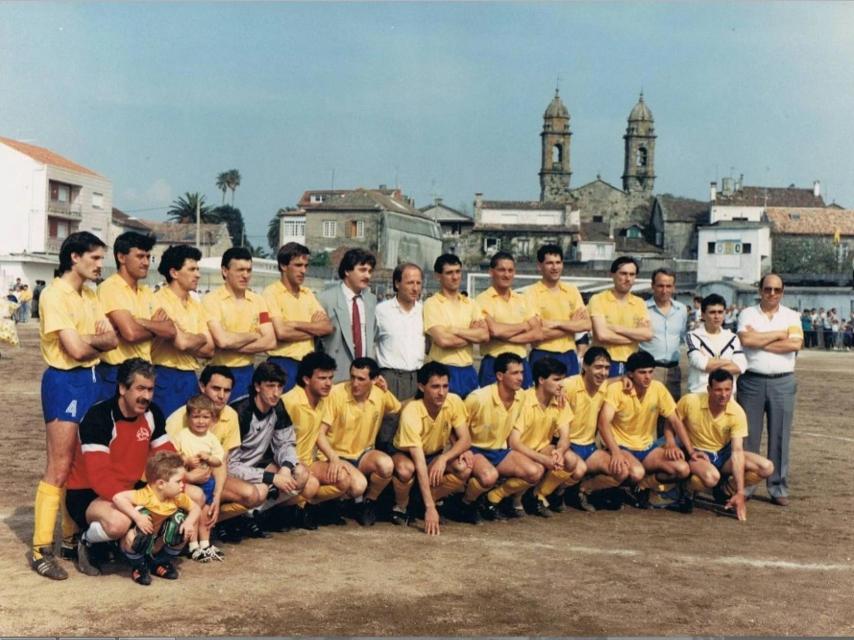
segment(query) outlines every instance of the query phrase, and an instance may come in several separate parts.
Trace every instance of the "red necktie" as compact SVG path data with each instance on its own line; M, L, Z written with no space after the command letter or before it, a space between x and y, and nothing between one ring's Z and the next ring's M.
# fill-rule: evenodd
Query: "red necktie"
M353 297L352 310L352 326L354 350L354 358L358 358L362 357L362 346L361 323L360 313L358 305L359 295Z

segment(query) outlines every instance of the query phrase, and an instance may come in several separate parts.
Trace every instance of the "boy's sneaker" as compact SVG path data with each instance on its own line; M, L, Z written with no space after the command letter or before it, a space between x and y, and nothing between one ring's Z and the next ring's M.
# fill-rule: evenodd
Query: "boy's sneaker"
M53 580L63 580L68 578L68 574L65 569L61 566L50 547L41 547L38 551L41 557L35 558L31 551L30 560L31 567L39 574Z
M101 575L101 571L99 567L93 559L93 550L91 545L82 538L78 541L77 552L77 567L79 571L89 576L97 576Z
M170 561L152 562L150 571L153 575L163 579L174 580L178 579L179 575L177 570Z
M201 547L197 547L197 548L193 550L190 556L192 560L204 563L209 561L211 559L207 552L210 547L203 549Z
M223 555L220 549L215 546L211 545L203 550L206 555L208 561L217 561L222 562L224 559Z
M152 581L150 572L147 564L143 561L131 567L131 577L135 583L145 586L150 585Z

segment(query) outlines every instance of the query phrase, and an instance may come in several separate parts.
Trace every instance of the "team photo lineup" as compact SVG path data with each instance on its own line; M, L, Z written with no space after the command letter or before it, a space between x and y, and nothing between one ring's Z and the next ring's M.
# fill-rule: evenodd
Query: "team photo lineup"
M789 443L796 395L795 360L805 338L799 313L782 305L784 282L772 272L759 280L757 305L743 309L734 325L727 322L728 301L715 293L696 301L695 311L675 299L676 273L660 268L651 275L652 298L645 300L632 293L640 270L637 259L623 255L610 264L612 285L584 300L577 287L565 281L562 247L546 243L537 252L538 281L522 291L514 289L515 259L510 253L496 252L489 261L490 287L472 299L462 288L463 264L453 253L438 256L429 275L416 263L399 264L392 275L394 296L379 303L370 286L377 258L363 249L346 250L336 268L339 281L316 294L304 285L311 252L298 242L282 245L276 257L281 278L261 291L252 290L252 254L234 246L221 256L222 287L199 294L201 251L190 245L171 245L155 265L163 283L154 291L146 285L155 237L129 231L116 238L111 258L103 241L90 232L74 232L62 242L57 276L38 296L40 349L46 368L40 383L48 462L36 489L30 567L52 581L69 578L69 561L85 576L99 576L106 563L126 563L133 582L149 586L153 578L178 579L178 561L227 562L228 544L290 530L383 521L438 536L449 522L471 524L526 517L571 519L571 510L663 508L690 516L698 503L747 521L749 499L763 482L772 505L787 507ZM436 277L437 292L421 301L427 277ZM102 267L114 258L116 273L101 281ZM687 359L688 379L683 383L680 362Z

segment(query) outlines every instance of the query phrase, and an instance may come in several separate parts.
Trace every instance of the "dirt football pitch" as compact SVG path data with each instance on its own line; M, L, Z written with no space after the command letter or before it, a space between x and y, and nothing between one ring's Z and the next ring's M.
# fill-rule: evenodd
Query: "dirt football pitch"
M747 523L700 509L690 515L625 508L618 512L583 513L572 509L547 521L533 517L478 526L449 523L434 540L415 528L402 529L382 522L366 530L357 525L275 534L273 538L226 546L225 562L205 565L182 559L179 579L142 587L131 582L127 567L114 563L101 578L86 578L65 561L70 578L54 583L31 572L25 557L32 534L33 497L46 458L39 392L42 369L34 321L21 329L22 348L2 348L0 380L3 414L0 561L0 636L364 635L854 635L854 364L854 353L805 352L799 359L797 409L791 447L791 507L781 508L768 503L763 486L749 505Z

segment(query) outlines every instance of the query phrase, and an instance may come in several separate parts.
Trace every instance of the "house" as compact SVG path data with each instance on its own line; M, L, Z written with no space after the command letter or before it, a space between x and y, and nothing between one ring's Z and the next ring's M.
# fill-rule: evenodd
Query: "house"
M112 205L112 184L109 179L84 166L49 149L6 138L0 137L0 212L0 254L35 253L58 254L63 239L73 232L86 229L101 238L106 238Z
M710 223L731 220L746 220L754 222L762 222L764 211L769 207L803 207L822 208L826 206L821 195L820 182L815 181L812 189L798 188L793 185L785 188L773 187L743 186L743 175L736 180L731 177L722 178L722 187L719 192L716 182L710 182Z
M330 255L341 247L360 247L377 255L377 268L390 270L402 262L413 262L431 271L433 263L442 251L441 227L437 222L414 207L413 202L398 189L387 189L383 185L378 189L363 189L324 191L306 191L297 205L304 213L304 225L305 245L315 254L325 253ZM301 219L299 215L290 216L282 215L282 223Z
M442 198L436 198L432 205L420 208L421 212L438 222L442 231L443 253L451 253L456 255L460 251L462 242L461 236L465 236L470 233L474 225L474 221L472 217L443 203Z
M665 194L655 196L650 219L650 230L647 236L654 244L662 249L665 254L678 259L696 259L698 250L697 239L698 227L709 223L709 202Z
M773 270L783 274L844 274L846 280L851 274L854 251L854 210L831 207L822 208L808 207L768 207L765 213L771 226L773 251Z
M733 220L721 220L698 228L697 282L702 283L723 280L740 281L749 285L758 282L762 275L770 270L772 250L770 225L767 221Z

